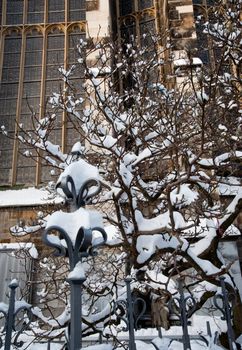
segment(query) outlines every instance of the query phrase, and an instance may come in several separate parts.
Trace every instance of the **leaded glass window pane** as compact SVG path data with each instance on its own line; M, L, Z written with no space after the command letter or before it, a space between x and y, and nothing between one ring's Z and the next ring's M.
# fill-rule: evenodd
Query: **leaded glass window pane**
M46 82L46 97L48 97L52 96L54 92L60 92L60 90L62 86L60 79L56 80L52 80L48 79Z
M14 82L18 81L19 71L19 67L15 68L9 68L5 66L7 68L3 68L2 73L2 82Z
M52 33L48 35L48 37L47 50L50 51L56 49L64 49L64 34L58 32L53 34Z
M28 63L32 63L32 65L41 65L42 63L42 59L41 55L37 55L36 52L26 52L25 58L25 62Z
M32 170L35 169L35 165L36 165L34 160L30 158L26 158L20 154L18 156L17 176L17 183L28 184L33 183L35 179L35 171ZM26 151L26 146L22 151L22 152ZM31 148L31 152L34 153L32 149Z
M153 18L151 18L147 20L145 18L140 24L140 31L141 41L142 45L147 46L151 45L153 43L152 36L155 30L155 22ZM152 49L153 51L153 46Z
M3 67L19 67L20 55L20 53L9 53L8 55L4 55L4 60Z
M64 53L63 49L61 50L55 50L49 51L47 52L47 56L48 64L58 64L59 66L63 63L64 57Z
M81 38L85 39L85 36L81 33L80 32L78 33L74 32L76 33L70 33L69 36L69 42L68 59L68 64L71 65L76 63L78 58L79 58L79 54L77 50L77 46L79 43Z
M28 0L28 9L27 22L30 23L43 23L44 21L44 0L37 0L39 1L33 0Z
M153 6L153 0L139 0L138 7L139 5L139 10L142 10Z
M28 36L26 40L26 50L27 52L34 51L38 51L42 52L42 44L43 40L42 36Z
M62 66L63 66L64 60L64 34L57 31L54 33L49 34L47 44L47 60L46 75L46 79L60 79L60 74L58 69ZM52 92L57 90L55 90L50 91L51 87L49 90L49 84L46 83L47 88L47 95L50 96ZM54 89L54 81L53 83L53 89Z
M38 112L39 108L39 104L40 100L39 96L35 97L31 96L25 97L27 96L23 97L21 109L21 113L29 119L30 119L29 117L31 114L31 110ZM21 118L21 122L23 123L22 116Z
M22 0L7 0L7 4L6 23L8 25L21 24L23 21L23 7L24 1Z
M24 74L24 80L27 81L37 80L41 80L41 73L42 71L41 66L37 66L33 67L25 67Z
M18 91L18 83L3 83L1 86L0 94L0 98L5 98L17 97Z
M32 96L36 96L36 97L40 95L40 83L38 82L25 82L24 85L23 92L23 96L25 97Z
M16 104L16 98L12 98L8 97L9 98L0 99L0 104L1 108L0 109L0 114L2 120L2 116L12 116L13 118L13 120L15 120Z
M51 23L60 22L64 22L65 20L65 4L64 0L49 0L48 3L48 22Z
M85 0L70 0L69 3L69 21L80 21L85 20L86 16L85 15L86 7Z
M19 37L16 38L14 35L11 35L11 37L6 37L4 45L4 52L7 53L13 53L20 52L21 50L21 38Z
M21 37L15 33L11 33L11 36L6 36L5 41L3 57L2 80L0 84L0 115L2 125L5 121L6 127L10 132L14 130L15 126L16 110L17 101L18 93L19 71L20 58L21 42ZM11 140L7 139L2 136L0 140L4 139L4 151L1 147L0 158L0 183L6 183L10 180L12 159L13 149L13 145Z

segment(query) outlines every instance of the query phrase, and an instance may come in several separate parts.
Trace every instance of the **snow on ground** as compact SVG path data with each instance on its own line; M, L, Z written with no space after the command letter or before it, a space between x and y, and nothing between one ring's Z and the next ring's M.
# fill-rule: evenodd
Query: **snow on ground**
M30 348L28 349L33 350L47 350L48 348L48 343L34 343L28 347ZM63 349L63 343L51 343L51 345L50 349L53 350L59 350Z
M44 189L39 189L32 187L28 188L26 188L18 190L12 190L0 191L0 207L7 207L12 206L10 207L28 206L37 205L54 204L58 204L63 203L63 198L59 196L54 196L48 191Z
M111 344L101 344L97 345L90 346L83 348L83 350L112 350L113 348Z

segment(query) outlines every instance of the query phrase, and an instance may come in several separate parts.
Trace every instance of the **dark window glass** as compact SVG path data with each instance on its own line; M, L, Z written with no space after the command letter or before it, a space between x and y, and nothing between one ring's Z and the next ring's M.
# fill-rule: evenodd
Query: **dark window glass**
M10 53L5 55L4 56L4 60L3 67L19 67L20 55L20 53Z
M28 183L26 184L34 183L35 177L35 170L34 172L35 166L35 162L31 158L27 158L19 154L18 156L17 173L17 183L24 184ZM31 152L34 153L32 149L31 148ZM26 151L26 146L25 149L22 151Z
M154 33L155 29L155 22L153 18L146 20L142 20L140 23L140 31L141 41L142 45L148 46L152 44L153 40L152 39L152 34ZM153 50L153 47L152 48Z
M32 51L34 52L26 52L25 55L25 59L26 65L41 65L42 63L42 56L40 53L39 56L36 52Z
M3 169L1 166L0 177L0 183L3 184L9 184L10 180L11 173L11 169ZM5 159L9 160L8 161L9 166L11 166L11 160L12 158L6 156L5 152L2 151L0 154L0 164L2 164L3 160ZM12 150L11 153L12 155Z
M65 4L64 0L49 0L48 3L48 22L51 23L57 22L61 22L65 21Z
M86 15L85 17L86 7L85 0L70 0L69 3L69 21L80 21L85 20Z
M46 73L46 80L57 79L61 80L60 79L61 76L59 70L60 67L63 66L64 60L64 37L63 33L57 32L56 33L52 33L48 35L47 44L47 57L46 64L47 62ZM53 82L53 89L46 83L47 87L47 91L46 92L48 96L50 96L52 92L56 91L55 87Z
M24 120L25 119L29 119L29 117L31 114L31 109L34 111L38 112L39 106L39 96L37 97L30 96L26 98L26 96L25 96L22 101L21 112L24 116L21 117L21 122L25 124L23 125L26 126Z
M18 92L19 70L20 57L21 41L21 37L16 35L16 33L11 33L11 37L7 36L5 40L3 60L2 81L0 85L0 115L2 121L2 116L7 117L9 120L6 126L11 125L11 129L9 130L14 130L14 126L16 115L15 116ZM6 163L7 162L11 168L11 159L10 154L1 155ZM5 149L11 149L10 140L5 138ZM0 172L3 177L2 171L3 163L2 165L0 160ZM3 182L8 182L8 175L6 172L5 176L7 176ZM0 138L4 138L1 134Z
M31 125L31 110L37 112L38 112L39 108L40 98L41 76L42 72L42 53L43 37L36 31L31 33L31 36L27 36L26 41L25 62L24 73L23 96L21 108L21 111L28 114L29 122ZM21 114L20 120L23 124L23 116Z
M153 6L153 0L139 0L139 10L142 10Z
M74 10L76 11L71 11L70 14L70 21L81 21L85 20L85 11L83 10Z
M5 66L2 71L2 82L18 82L19 72L19 67L15 68L9 68Z
M16 104L16 97L13 98L9 97L7 98L0 99L0 106L1 106L0 110L0 114L1 116L10 115L8 116L13 115L13 120L15 120Z
M41 52L42 50L42 44L43 40L41 36L35 36L37 37L32 36L31 37L27 37L26 42L26 51L28 52L37 51Z
M69 0L69 8L71 11L77 9L85 9L85 2L87 1L83 0Z
M134 10L134 1L128 0L120 0L119 3L120 11L120 15L122 16L132 13Z
M44 21L44 13L40 13L40 12L38 13L28 13L28 23L30 24L39 23L43 23Z
M22 0L7 0L7 7L6 20L6 24L10 25L17 24L21 24L23 21L23 5L24 1Z
M18 90L18 83L2 83L1 85L0 98L11 98L16 96L17 98Z
M61 75L59 71L59 69L60 65L48 65L46 68L46 78L49 79L61 79L62 76Z
M50 34L48 35L47 50L50 51L57 49L63 49L64 47L64 37L63 33L54 34Z
M48 0L48 10L51 11L64 11L65 7L65 1L63 0Z
M28 11L27 22L30 23L43 23L44 19L44 0L37 0L39 1L33 0L28 0Z
M28 11L31 12L44 12L44 6L45 0L37 0L39 1L33 0L28 0Z
M18 36L18 38L15 38L12 34L11 37L7 37L4 44L4 51L5 53L9 53L14 52L12 53L20 52L21 50L21 40Z
M38 82L26 82L24 83L23 94L23 98L30 97L28 96L38 97L40 94L40 83Z
M52 64L59 65L59 67L62 63L63 65L64 55L64 51L62 50L52 50L47 52L47 56L48 64Z
M57 11L53 12L49 12L48 18L48 22L51 23L60 22L64 22L65 18L65 14L64 11Z
M60 79L52 80L54 79L49 79L49 76L48 78L47 76L48 80L46 82L46 97L48 97L52 96L54 92L59 93L61 88L62 88L62 83Z
M68 64L73 64L77 63L77 59L79 58L79 54L77 50L77 46L79 43L81 38L85 39L85 36L79 32L80 33L70 33L69 38L69 42L68 59Z
M23 5L24 1L22 0L7 0L7 13L23 13Z
M41 66L37 66L31 67L25 67L24 72L24 79L25 81L40 80L41 78L41 73L42 71Z

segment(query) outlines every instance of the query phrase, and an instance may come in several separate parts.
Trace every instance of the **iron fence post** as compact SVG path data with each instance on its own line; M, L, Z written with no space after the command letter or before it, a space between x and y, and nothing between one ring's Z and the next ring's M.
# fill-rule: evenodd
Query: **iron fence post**
M71 305L71 310L70 331L70 349L75 350L80 350L82 347L82 284L84 283L85 279L85 278L77 280L67 279L70 285L71 293L70 301Z
M130 286L132 279L131 277L126 277L125 280L126 285L127 289L127 304L128 308L127 312L128 318L129 339L129 350L136 350L135 338L134 329L134 323L133 306L133 302L131 292L131 288Z
M181 279L179 279L178 283L178 287L180 295L180 302L179 300L181 315L181 320L183 332L183 340L184 350L191 349L190 340L188 332L187 316L186 307L186 301L184 295L183 289L183 285Z
M10 350L11 344L12 332L14 324L14 320L15 302L15 297L16 289L18 286L18 282L16 281L14 281L9 284L10 292L10 296L9 305L6 322L6 332L5 341L4 350Z
M227 324L228 341L229 345L229 349L232 350L236 349L234 334L232 326L231 317L231 309L229 304L228 295L225 284L225 277L221 276L220 279L222 294L216 294L214 297L214 303L216 307L220 310L223 315L223 319L225 319ZM222 300L222 308L217 302L219 299Z
M68 232L61 226L60 227L58 221L47 227L43 235L43 241L49 246L55 249L55 256L68 256L70 267L70 273L67 280L70 285L70 304L71 310L70 325L67 345L70 350L80 350L82 347L82 287L85 280L84 271L77 271L73 274L75 268L78 267L77 264L82 264L82 258L86 258L90 256L96 256L98 248L105 244L107 237L105 230L100 227L94 227L86 228L82 226L82 220L80 220L80 226L75 234L76 234L75 240L73 242L71 239ZM74 210L91 203L91 198L99 193L101 189L101 185L99 180L91 178L84 182L77 193L75 181L73 179L70 175L66 175L61 181L57 183L56 187L61 188L69 202L71 203ZM102 241L93 242L93 232L97 231L102 237ZM59 237L55 240L53 240L53 232L57 233ZM65 244L61 244L63 240L65 240Z

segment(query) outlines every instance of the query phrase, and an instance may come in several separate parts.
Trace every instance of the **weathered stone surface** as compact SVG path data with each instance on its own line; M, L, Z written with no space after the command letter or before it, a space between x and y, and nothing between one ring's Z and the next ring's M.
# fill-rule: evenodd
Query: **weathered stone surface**
M28 225L33 225L36 219L36 215L40 208L26 207L27 208L13 207L11 208L0 208L0 243L13 243L17 241L26 242L30 242L34 243L38 246L42 246L42 239L40 233L34 233L30 235L21 236L21 238L17 238L10 233L10 227L14 226L22 222Z

